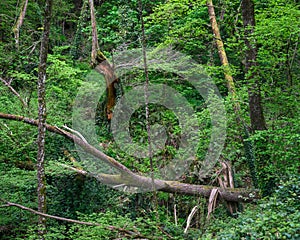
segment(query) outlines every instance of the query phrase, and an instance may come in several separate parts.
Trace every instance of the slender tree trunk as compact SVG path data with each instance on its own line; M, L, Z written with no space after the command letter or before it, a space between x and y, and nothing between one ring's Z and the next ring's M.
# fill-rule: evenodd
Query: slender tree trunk
M37 165L37 174L38 186L37 190L38 194L38 211L46 214L46 182L44 165L45 149L46 115L45 89L46 73L46 67L48 51L50 30L51 13L52 5L52 0L47 0L45 8L44 25L44 30L41 43L40 56L40 61L38 73L38 137L37 142L38 142ZM44 235L46 230L46 218L42 216L39 216L38 223L39 223L39 227L38 231L40 236L40 239L44 239Z
M91 58L92 64L97 64L96 60L97 52L99 49L98 37L97 32L97 28L95 15L94 2L93 0L89 0L90 12L91 19L92 31L92 47Z
M28 2L28 0L23 0L21 6L21 11L17 21L16 22L13 28L14 36L15 38L16 48L19 49L19 41L20 29L23 24L23 23L26 13Z
M256 58L257 54L257 49L255 41L251 36L254 31L255 25L254 2L251 0L242 0L241 6L243 23L245 31L245 36L244 40L247 48L245 52L245 72L248 83L248 94L250 114L251 124L251 131L254 132L257 130L266 130L266 124L263 112L263 108L261 102L261 96L259 82L257 78L256 68L257 64Z

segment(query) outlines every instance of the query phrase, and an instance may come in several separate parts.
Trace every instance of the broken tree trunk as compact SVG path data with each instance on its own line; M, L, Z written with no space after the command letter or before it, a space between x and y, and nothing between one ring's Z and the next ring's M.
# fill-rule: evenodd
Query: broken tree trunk
M117 91L116 89L119 81L115 74L113 66L112 66L104 55L100 50L98 40L96 20L94 6L94 2L93 0L89 0L90 12L91 17L92 33L92 46L91 59L92 67L94 68L100 73L104 75L106 81L107 93L107 100L105 109L107 118L109 120L113 119L112 118L112 114L113 110L112 110L116 103Z
M117 89L119 84L119 80L115 74L114 69L113 67L105 57L101 51L99 51L101 50L97 51L96 59L97 65L95 66L95 70L104 75L106 82L107 100L105 109L107 118L109 120L113 119L112 118L113 109L116 103L117 93Z
M113 186L142 187L148 189L153 189L153 185L159 191L174 193L179 193L189 195L197 195L209 198L212 189L217 187L212 186L188 184L175 181L168 181L157 179L152 180L151 178L138 175L119 162L89 144L83 139L71 133L52 125L46 124L46 130L62 135L78 144L83 150L109 165L120 172L120 174L111 175L109 174L99 174L95 176L102 181L102 183ZM238 202L252 202L260 198L259 194L257 190L253 190L237 188L218 188L220 198L227 201ZM27 118L23 116L19 116L10 114L0 113L0 118L24 122L31 125L38 126L38 121L33 119ZM81 170L83 174L89 174L86 172Z

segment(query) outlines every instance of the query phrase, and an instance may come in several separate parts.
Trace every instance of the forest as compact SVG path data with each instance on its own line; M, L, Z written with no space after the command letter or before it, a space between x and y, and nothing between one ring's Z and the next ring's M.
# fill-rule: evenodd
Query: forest
M298 0L151 0L1 0L0 6L0 239L83 239L250 239L300 239L300 49L300 5Z

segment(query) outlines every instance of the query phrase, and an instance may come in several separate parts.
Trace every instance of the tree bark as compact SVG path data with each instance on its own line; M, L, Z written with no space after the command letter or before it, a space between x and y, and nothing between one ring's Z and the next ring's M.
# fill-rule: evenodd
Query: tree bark
M257 47L255 39L252 36L254 32L255 28L255 17L254 4L253 0L242 0L241 6L242 10L242 16L244 28L244 38L245 44L247 48L245 52L245 73L247 81L248 89L249 108L250 112L251 128L251 132L261 131L267 129L266 123L263 112L263 107L261 101L261 97L259 77L256 71L257 65L256 57L257 59ZM268 139L259 139L254 142L259 150L258 160L252 168L255 169L256 165L260 170L258 174L259 178L258 177L255 187L259 184L262 190L262 194L265 196L271 194L276 186L276 178L274 177L274 173L271 173L268 167L270 155L265 153L268 143ZM265 176L270 176L266 181ZM255 174L255 178L257 178L256 173Z
M41 43L40 56L40 60L38 72L38 120L37 124L38 128L38 135L37 142L38 146L37 161L37 175L38 185L37 189L38 197L38 211L42 213L46 213L46 181L44 165L45 149L46 115L45 87L46 77L46 67L48 52L49 42L50 28L51 16L52 4L52 0L47 0L46 3L44 17L44 29ZM44 239L44 235L46 230L46 218L40 215L38 221L39 227L38 231L40 236L40 239Z
M265 120L263 112L263 108L261 102L261 96L259 82L257 78L256 68L257 64L256 58L257 56L257 47L255 41L251 36L254 33L255 23L254 2L251 0L242 0L241 6L242 12L242 16L245 36L244 37L244 41L247 48L245 52L245 71L248 87L248 94L250 114L251 124L251 131L254 132L257 130L265 130L267 129Z
M214 186L198 185L182 183L177 181L168 181L157 179L152 180L151 178L138 175L119 162L105 154L89 144L84 140L77 136L58 127L45 124L46 130L62 135L78 144L83 150L108 164L120 172L121 173L116 175L102 174L95 176L100 179L102 183L114 186L121 185L131 187L143 187L149 189L153 189L153 185L159 191L174 193L179 193L189 195L197 195L209 198L212 189L217 188ZM252 202L260 198L259 194L257 190L253 190L237 188L218 188L220 198L227 201L238 202ZM9 114L0 113L0 118L24 122L31 125L38 126L38 121L36 120L20 116ZM89 174L86 172L81 170L81 174Z

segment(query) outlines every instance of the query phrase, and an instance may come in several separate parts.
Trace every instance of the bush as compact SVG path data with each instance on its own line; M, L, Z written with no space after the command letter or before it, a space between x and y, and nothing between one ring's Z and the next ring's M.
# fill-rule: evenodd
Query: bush
M231 219L228 223L228 218L223 220L221 219L215 219L213 223L209 227L206 233L203 237L203 239L209 239L213 238L222 239L300 239L300 184L300 176L297 177L292 177L285 182L281 182L279 187L270 198L261 200L259 204L253 209L248 209L236 219Z

